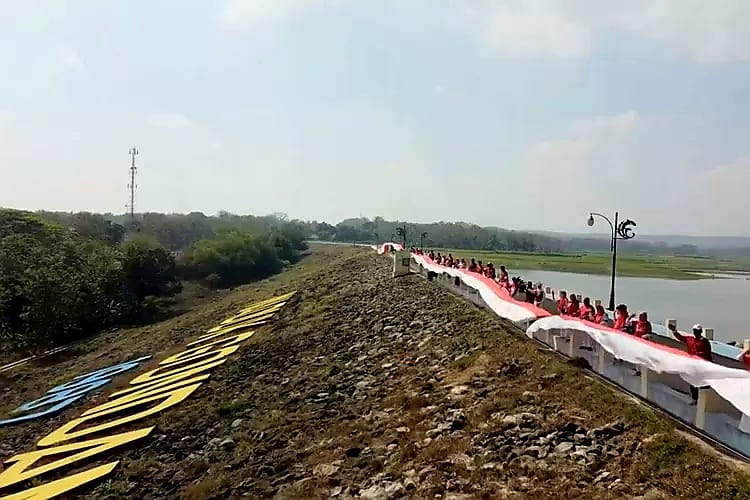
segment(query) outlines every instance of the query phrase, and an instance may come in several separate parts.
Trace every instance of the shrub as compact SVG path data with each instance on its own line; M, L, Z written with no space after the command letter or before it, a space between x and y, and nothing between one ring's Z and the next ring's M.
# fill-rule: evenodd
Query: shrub
M186 277L198 279L204 279L212 275L212 285L231 286L262 278L281 271L282 263L270 238L263 234L256 234L235 230L227 230L221 232L214 238L200 240L182 254L179 259L182 270Z

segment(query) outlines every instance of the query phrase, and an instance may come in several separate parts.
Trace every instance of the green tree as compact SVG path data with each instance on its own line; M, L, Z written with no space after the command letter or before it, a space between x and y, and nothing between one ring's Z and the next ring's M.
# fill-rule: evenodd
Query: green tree
M143 303L144 299L148 296L158 296L173 295L180 292L182 287L177 275L176 265L174 256L156 240L147 236L137 236L129 239L122 247L122 266L125 283L135 296L139 305Z
M282 269L282 263L270 238L264 234L254 234L237 230L227 230L221 232L214 238L200 240L180 255L179 260L180 266L187 277L202 279L212 276L211 283L221 286L230 286L247 282L265 277L278 272Z

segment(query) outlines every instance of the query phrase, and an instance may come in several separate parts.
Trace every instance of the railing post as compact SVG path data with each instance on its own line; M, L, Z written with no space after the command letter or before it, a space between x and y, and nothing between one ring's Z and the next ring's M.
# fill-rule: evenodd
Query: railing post
M708 340L714 340L714 329L712 328L705 328L704 335Z
M640 377L641 384L640 393L641 397L648 400L648 390L649 378L650 370L644 365L638 365L638 370L639 368L641 374Z

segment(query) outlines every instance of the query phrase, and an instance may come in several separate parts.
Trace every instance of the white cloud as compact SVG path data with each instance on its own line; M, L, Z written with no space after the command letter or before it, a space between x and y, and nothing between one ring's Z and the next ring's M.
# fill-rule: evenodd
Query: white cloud
M735 61L750 61L750 2L743 0L715 0L708 2L701 0L661 0L642 3L631 10L622 13L619 20L620 26L656 40L664 42L689 55L699 62L716 63Z
M526 187L534 199L540 200L552 207L565 207L572 204L594 207L612 204L617 201L627 201L628 193L616 186L624 186L634 169L628 162L628 153L631 136L637 127L639 118L636 112L628 111L620 114L573 121L568 128L567 137L543 141L532 147L523 162ZM616 200L621 194L624 199Z
M625 2L618 0L529 0L518 3L504 2L489 3L482 13L474 11L469 16L481 23L484 37L492 46L505 55L516 57L549 56L567 58L587 55L595 37L603 31L612 30L626 32L662 43L703 63L720 63L736 61L750 61L750 3L746 0L633 0Z
M675 214L682 220L689 221L691 231L703 234L723 235L732 234L747 234L747 218L748 214L747 191L750 186L750 155L745 155L727 164L717 166L689 178L680 188L679 184L676 190L670 198L671 202L667 208L668 213Z
M312 8L318 8L322 6L331 6L335 0L227 0L219 15L220 24L225 28L231 30L242 30L254 25L279 19L298 14Z
M485 35L490 44L503 54L514 57L525 57L543 55L549 55L559 57L576 57L588 52L591 34L587 26L567 16L561 11L556 12L537 2L533 3L525 3L518 9L501 6L492 7L487 18Z
M85 71L85 65L82 57L80 53L76 48L67 45L58 47L56 57L58 62L64 69L75 72L81 72Z
M571 124L570 129L576 136L583 136L603 134L626 134L632 131L637 124L638 116L637 112L632 110L613 116L601 116L575 121Z
M154 127L164 129L173 129L171 130L185 129L191 125L190 119L184 115L179 113L156 113L148 115L147 119L149 124Z

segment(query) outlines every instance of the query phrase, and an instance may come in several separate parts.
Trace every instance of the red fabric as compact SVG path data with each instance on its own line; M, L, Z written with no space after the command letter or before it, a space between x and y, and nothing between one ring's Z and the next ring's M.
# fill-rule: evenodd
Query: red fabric
M604 315L600 313L597 313L594 317L594 322L598 324L602 324L604 317Z
M567 314L567 311L569 303L567 297L562 297L558 299L557 303L558 309L560 314Z
M683 335L673 329L672 333L677 339L686 344L688 354L690 354L699 357L708 361L712 361L712 354L710 341L704 337L696 338L695 336Z
M638 337L642 337L647 334L652 333L652 324L648 321L644 321L638 320L635 327L634 335Z

